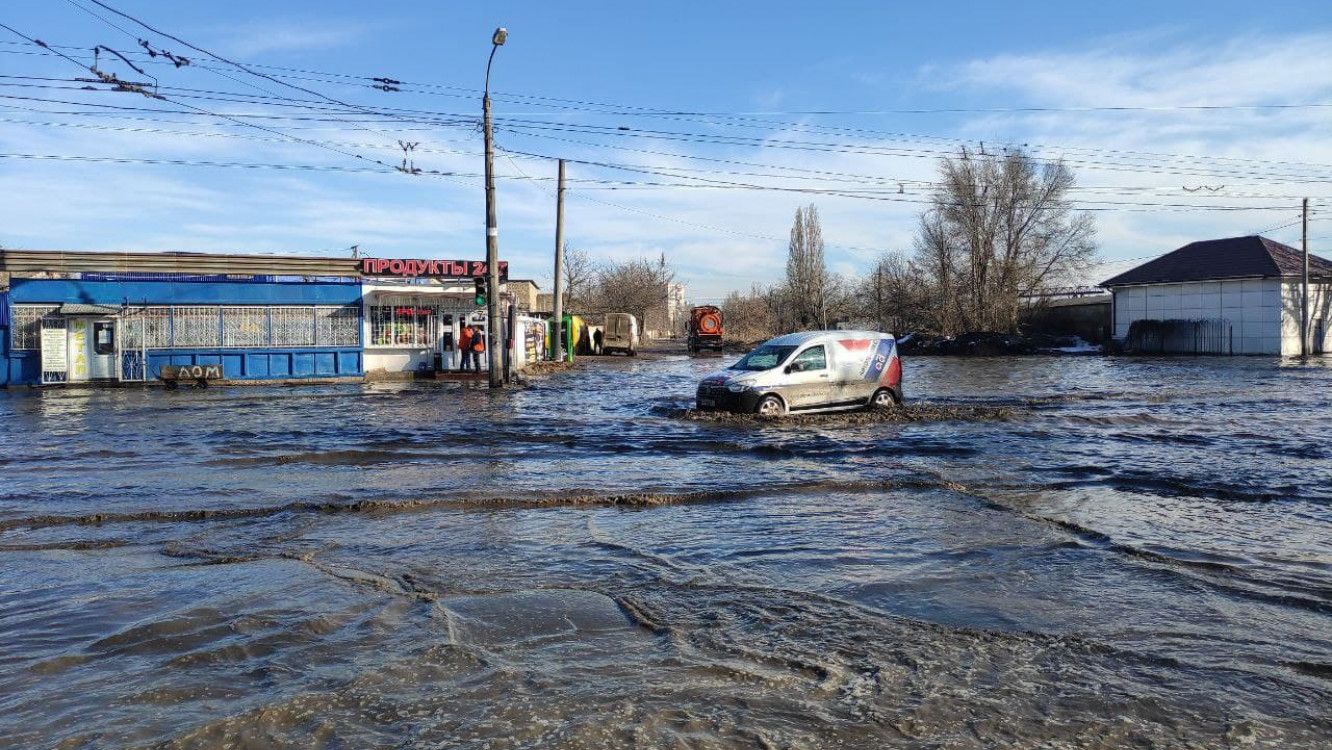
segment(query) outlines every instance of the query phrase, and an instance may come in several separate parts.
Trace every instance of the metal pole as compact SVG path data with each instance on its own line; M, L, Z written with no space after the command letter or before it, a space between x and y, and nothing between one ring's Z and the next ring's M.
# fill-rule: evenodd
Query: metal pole
M557 208L555 243L554 279L553 292L554 342L553 352L555 361L564 361L565 353L562 331L563 305L563 283L564 211L565 173L565 159L559 159L558 166Z
M487 266L487 351L489 387L493 389L503 387L499 357L495 356L500 348L499 266L498 253L498 233L493 166L494 153L491 102L489 91L490 64L499 45L493 44L486 74L485 90L483 98L483 115L485 163L486 228Z
M1309 349L1309 263L1308 240L1308 199L1304 198L1302 204L1302 251L1303 257L1302 280L1301 315L1301 357L1308 357Z

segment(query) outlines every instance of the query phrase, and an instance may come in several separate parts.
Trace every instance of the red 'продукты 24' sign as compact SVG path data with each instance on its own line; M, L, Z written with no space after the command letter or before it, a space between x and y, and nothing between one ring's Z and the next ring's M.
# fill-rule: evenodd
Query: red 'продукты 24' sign
M486 261L363 258L361 264L361 275L412 278L424 277L433 278L465 278L484 277L487 273ZM508 261L499 261L499 274L501 280L508 280Z

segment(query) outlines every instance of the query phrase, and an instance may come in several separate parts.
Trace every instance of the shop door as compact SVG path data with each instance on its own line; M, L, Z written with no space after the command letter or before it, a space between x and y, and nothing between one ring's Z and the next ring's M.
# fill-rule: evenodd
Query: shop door
M89 378L93 380L117 379L118 375L116 342L117 334L115 320L95 320L90 322L89 350Z
M1325 354L1325 344L1327 332L1326 327L1326 319L1322 318L1318 318L1313 321L1312 330L1312 339L1310 349L1310 353L1315 354Z

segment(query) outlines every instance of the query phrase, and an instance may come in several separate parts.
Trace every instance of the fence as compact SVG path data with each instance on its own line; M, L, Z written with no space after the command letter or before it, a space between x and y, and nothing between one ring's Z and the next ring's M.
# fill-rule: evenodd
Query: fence
M1161 320L1134 320L1130 325L1124 346L1127 352L1141 354L1233 354L1233 333L1230 321L1225 319L1185 320L1181 319Z

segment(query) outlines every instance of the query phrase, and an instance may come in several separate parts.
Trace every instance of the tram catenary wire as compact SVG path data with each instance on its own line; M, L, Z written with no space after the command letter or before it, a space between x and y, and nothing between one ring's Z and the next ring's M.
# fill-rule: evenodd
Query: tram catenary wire
M617 190L629 188L685 188L723 190L748 190L810 194L895 203L939 205L940 201L927 197L918 198L868 194L856 191L832 189L794 188L737 183L731 184L711 184L602 180L573 180L581 190ZM339 165L310 165L258 162L228 162L197 160L91 156L75 155L0 153L0 158L101 163L189 166L345 172L358 173L384 171L371 168L360 169ZM1139 210L1245 212L1252 211L1289 211L1289 206L1226 206L1171 203L1078 200L1072 202L1074 209L1092 211ZM430 170L422 170L421 175L434 176L480 178L481 174ZM500 179L550 182L552 177L496 175ZM949 205L968 205L962 202L945 202ZM1049 210L1063 210L1060 206Z
M673 110L524 94L495 93L496 100L566 102L563 109L601 115L673 117L687 121L716 124L716 118L729 120L741 127L794 129L800 132L858 134L902 140L930 140L962 144L978 144L983 140L887 131L865 128L808 124L803 122L778 121L748 117L743 113L715 112L697 112L686 110ZM1163 158L1194 161L1217 161L1266 165L1328 167L1332 165L1212 155L1177 154L1091 147L1023 143L1019 148L1046 149L1137 158ZM358 81L367 88L377 88L369 83L375 78L248 63L247 67L257 67L313 73L343 80L307 79L344 85L349 81ZM1176 108L1245 109L1314 107L1332 106L1324 103L1301 104L1237 105L1182 105ZM466 87L406 82L401 85L431 86L476 94L480 92ZM457 116L460 113L442 113L426 110L414 110L422 114ZM1001 139L995 143L1002 147L1010 145L1019 146L1014 142ZM136 50L124 50L123 54L143 54ZM1109 107L1113 110L1131 110L1131 107ZM146 60L142 61L170 65L170 62ZM1087 108L1074 108L1074 111L1095 111ZM970 111L963 108L954 108L946 111ZM574 106L579 104L594 105L590 107ZM450 95L467 98L462 94ZM202 69L211 69L195 64Z

